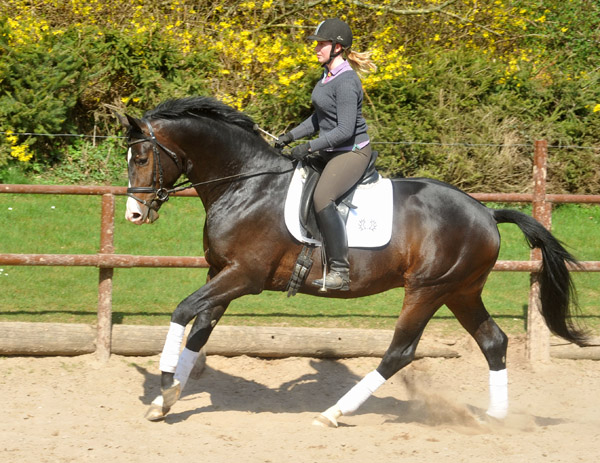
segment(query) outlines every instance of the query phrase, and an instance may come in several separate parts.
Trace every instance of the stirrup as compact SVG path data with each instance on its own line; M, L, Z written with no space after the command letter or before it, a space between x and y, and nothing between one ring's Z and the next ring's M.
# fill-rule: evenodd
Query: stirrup
M323 292L330 290L349 291L350 280L347 275L342 274L341 272L336 271L332 271L327 274L325 278L323 279L314 280L312 285L321 287Z

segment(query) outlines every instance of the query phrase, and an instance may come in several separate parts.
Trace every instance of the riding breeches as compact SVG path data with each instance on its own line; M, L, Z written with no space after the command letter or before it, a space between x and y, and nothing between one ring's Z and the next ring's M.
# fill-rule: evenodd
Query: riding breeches
M324 157L330 158L325 167L316 186L313 199L315 210L318 213L322 210L330 203L335 201L351 189L362 177L367 167L371 157L371 147L368 145L362 148L340 154L326 153L320 153Z

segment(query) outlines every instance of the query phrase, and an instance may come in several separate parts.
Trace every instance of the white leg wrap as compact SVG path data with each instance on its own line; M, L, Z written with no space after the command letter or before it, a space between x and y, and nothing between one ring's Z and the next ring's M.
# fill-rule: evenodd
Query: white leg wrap
M489 382L489 388L490 396L489 407L486 413L490 416L499 419L503 419L507 416L508 410L508 382L507 369L497 371L490 371Z
M161 371L169 373L174 373L176 369L183 340L185 330L184 326L171 322L160 360L159 367Z
M380 373L375 370L369 373L337 402L339 409L343 415L347 415L356 411L380 386L384 384L386 380L382 377Z
M187 382L195 363L199 356L199 352L194 352L186 348L184 348L179 357L179 361L178 361L174 376L174 379L178 381L181 385L182 392Z

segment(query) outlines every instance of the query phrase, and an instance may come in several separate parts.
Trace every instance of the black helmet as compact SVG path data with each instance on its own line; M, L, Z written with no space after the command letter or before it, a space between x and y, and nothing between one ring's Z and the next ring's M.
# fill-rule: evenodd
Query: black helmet
M333 47L339 43L345 49L351 47L353 38L351 29L347 24L339 19L335 18L333 19L327 19L319 24L314 34L309 36L307 40L325 41L329 41L333 42Z

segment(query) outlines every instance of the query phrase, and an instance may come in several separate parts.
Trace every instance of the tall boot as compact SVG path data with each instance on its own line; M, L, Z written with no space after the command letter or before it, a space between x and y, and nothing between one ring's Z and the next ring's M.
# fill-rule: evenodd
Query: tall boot
M343 220L337 209L335 203L331 202L323 209L317 213L317 220L320 228L329 266L329 271L325 277L325 284L323 284L323 279L315 280L312 285L323 287L326 289L335 290L348 291L350 283L349 272L348 247L346 228Z

